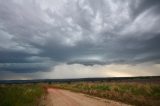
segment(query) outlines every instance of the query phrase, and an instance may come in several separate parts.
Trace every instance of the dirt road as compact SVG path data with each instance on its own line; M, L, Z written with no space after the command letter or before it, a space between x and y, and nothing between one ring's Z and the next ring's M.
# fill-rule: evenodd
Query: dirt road
M71 91L58 89L48 88L47 91L48 89L48 94L44 103L43 106L45 105L46 106L130 106L122 103L121 103L109 100L99 98L90 96L84 94L72 92Z

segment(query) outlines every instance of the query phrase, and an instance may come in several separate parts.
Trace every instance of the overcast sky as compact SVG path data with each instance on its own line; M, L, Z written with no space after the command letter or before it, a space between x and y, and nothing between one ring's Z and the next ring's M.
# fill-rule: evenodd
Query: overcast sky
M160 0L0 0L0 79L27 79L56 78L71 78L94 77L114 77L133 76L160 75Z

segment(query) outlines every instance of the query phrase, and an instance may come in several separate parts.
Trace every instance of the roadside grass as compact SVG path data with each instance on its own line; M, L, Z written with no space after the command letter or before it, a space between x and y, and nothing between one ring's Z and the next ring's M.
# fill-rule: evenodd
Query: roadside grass
M68 83L59 84L55 84L52 86L64 89L67 89L73 91L85 93L87 94L96 96L104 98L118 101L138 106L159 106L160 102L160 86L159 84L151 83L144 83L124 82L120 83L116 82L109 83L103 82L76 82L78 83L74 83L66 84Z
M30 85L23 84L20 84L16 85L0 85L0 106L38 106L39 101L42 96L43 94L44 96L45 91L42 86L38 85L28 84Z

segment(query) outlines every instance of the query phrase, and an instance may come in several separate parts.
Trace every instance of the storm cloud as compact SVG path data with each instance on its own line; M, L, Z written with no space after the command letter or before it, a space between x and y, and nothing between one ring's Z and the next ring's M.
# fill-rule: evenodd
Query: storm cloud
M59 64L67 64L68 66L78 64L87 67L95 67L95 65L105 66L114 64L121 65L137 65L145 63L152 65L160 64L160 47L159 49L160 41L160 0L102 0L39 0L0 0L0 73L8 72L15 73L35 73L39 72L43 73L48 72Z

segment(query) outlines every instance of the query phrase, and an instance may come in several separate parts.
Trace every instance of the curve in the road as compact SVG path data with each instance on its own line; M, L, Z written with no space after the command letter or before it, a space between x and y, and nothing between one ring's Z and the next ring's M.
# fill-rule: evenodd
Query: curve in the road
M118 102L117 102L110 100L103 99L99 98L86 95L81 93L77 93L66 90L58 89L49 88L47 89L48 93L47 98L46 96L45 106L129 106L129 105Z

